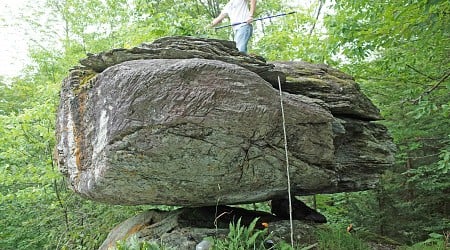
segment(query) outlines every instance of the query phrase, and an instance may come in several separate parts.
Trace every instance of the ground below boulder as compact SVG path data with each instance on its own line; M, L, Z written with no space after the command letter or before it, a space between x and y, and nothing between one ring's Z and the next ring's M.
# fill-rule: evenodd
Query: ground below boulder
M191 208L181 208L170 212L155 210L150 210L129 219L117 226L111 231L99 250L107 250L115 247L118 241L129 238L132 236L139 240L157 244L172 249L194 249L201 242L208 237L219 239L228 237L229 231L229 227L230 223L237 225L248 227L253 222L255 226L255 230L265 230L267 237L271 239L274 243L286 242L290 242L290 224L289 220L283 220L269 213L248 210L236 207L224 206L209 206L211 207ZM295 240L296 244L314 244L316 239L314 232L319 225L307 221L295 220L293 224L295 232Z

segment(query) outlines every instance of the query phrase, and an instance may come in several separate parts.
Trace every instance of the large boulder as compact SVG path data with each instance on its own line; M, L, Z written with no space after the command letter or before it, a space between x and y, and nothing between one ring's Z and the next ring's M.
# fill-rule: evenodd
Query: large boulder
M92 55L81 61L84 66L74 68L63 82L57 120L57 158L59 167L74 191L89 199L116 204L157 204L191 206L205 206L257 202L285 196L287 187L285 149L281 105L283 100L292 192L296 195L364 190L375 187L380 173L393 163L393 144L385 127L371 121L380 119L378 111L360 91L352 78L334 69L300 62L267 64L263 59L238 54L226 41L178 37L163 39L128 50L122 49ZM279 80L284 91L281 97L276 88Z

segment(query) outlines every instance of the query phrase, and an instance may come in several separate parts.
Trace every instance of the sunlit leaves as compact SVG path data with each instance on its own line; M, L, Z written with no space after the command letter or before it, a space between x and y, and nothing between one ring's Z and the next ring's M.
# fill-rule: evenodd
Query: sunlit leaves
M321 63L326 62L335 66L337 58L333 58L333 53L329 53L331 49L328 42L328 35L322 27L315 26L315 16L311 15L317 7L315 4L306 8L299 6L293 8L280 10L287 14L291 11L295 11L295 13L261 22L255 25L257 30L253 48L256 53L270 60L300 60Z
M336 1L336 13L326 18L327 29L336 37L328 41L339 48L348 61L345 67L362 84L362 88L380 108L385 119L383 123L387 125L393 135L398 147L397 166L389 175L385 175L383 185L376 197L380 201L390 200L390 204L383 203L376 209L380 210L380 216L388 222L394 219L401 224L387 225L377 224L379 220L370 221L366 226L371 227L379 225L381 232L405 241L415 241L427 235L426 230L442 230L447 222L438 219L449 215L441 205L448 202L448 166L447 155L450 144L449 135L450 120L448 116L448 106L450 99L447 76L450 71L449 23L450 17L447 13L450 7L450 1L403 1L399 0L375 2L363 1ZM396 209L402 210L402 214L397 214Z

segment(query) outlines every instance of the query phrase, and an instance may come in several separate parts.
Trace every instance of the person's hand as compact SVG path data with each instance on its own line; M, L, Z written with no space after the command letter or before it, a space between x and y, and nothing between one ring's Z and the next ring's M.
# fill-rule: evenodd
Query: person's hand
M247 22L246 20L247 24L251 24L249 23L253 22L253 18L251 15L247 20Z
M210 23L199 30L202 34L209 34L213 29L214 31L215 26L215 24L214 26L212 22Z

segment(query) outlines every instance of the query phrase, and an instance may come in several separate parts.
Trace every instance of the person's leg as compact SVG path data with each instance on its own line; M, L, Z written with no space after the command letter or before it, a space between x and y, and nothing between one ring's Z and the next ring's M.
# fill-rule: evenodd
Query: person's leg
M247 54L247 48L248 42L250 38L252 35L253 28L252 25L246 24L238 29L235 34L235 40L237 49L241 52Z

